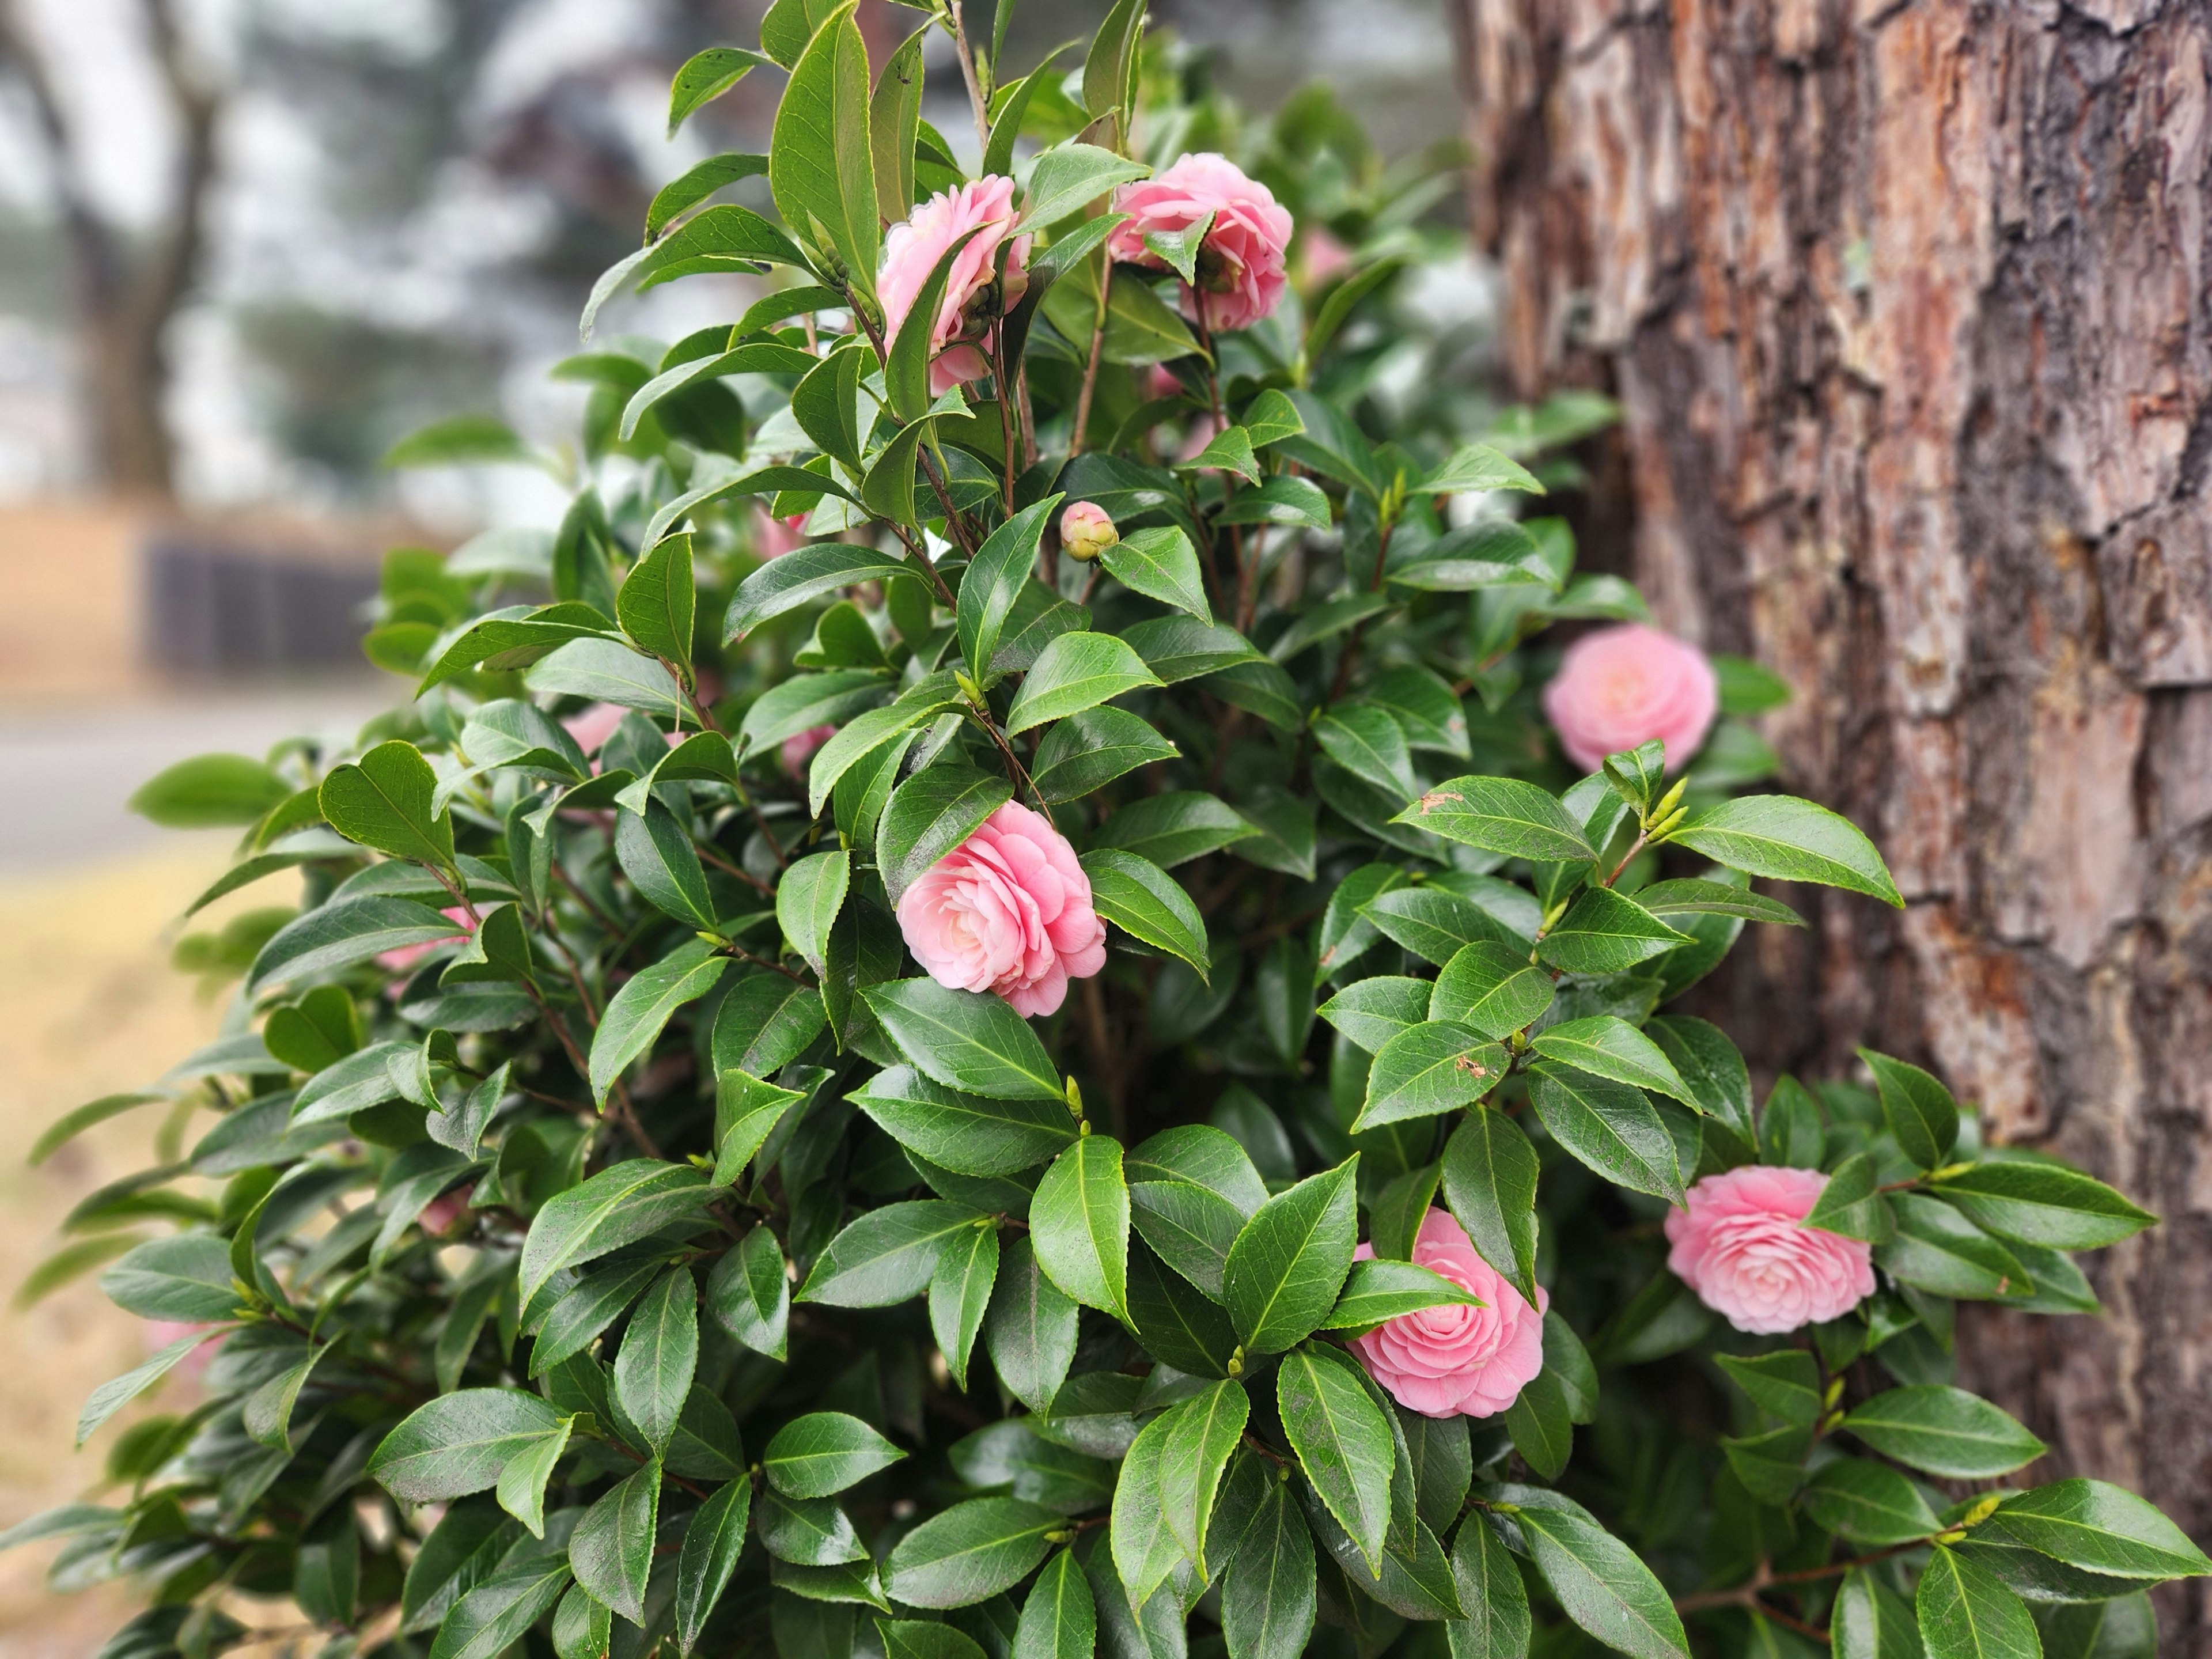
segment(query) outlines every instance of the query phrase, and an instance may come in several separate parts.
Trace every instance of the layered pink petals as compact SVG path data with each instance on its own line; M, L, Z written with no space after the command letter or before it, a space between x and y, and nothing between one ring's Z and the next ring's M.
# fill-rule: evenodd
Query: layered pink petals
M1477 1254L1458 1221L1443 1208L1431 1208L1417 1236L1412 1260L1480 1297L1485 1305L1440 1307L1399 1317L1352 1341L1352 1347L1375 1380L1406 1408L1432 1418L1491 1416L1507 1408L1542 1368L1542 1318L1549 1294L1540 1285L1535 1308ZM1359 1260L1372 1257L1372 1246L1362 1243L1355 1254Z
M1016 221L1012 179L986 174L949 192L939 192L914 210L908 220L889 231L878 287L887 340L894 339L940 259L967 232L981 228L954 260L932 335L931 396L990 372L985 347L993 337L1000 313L1017 303L1026 289L1025 265L1031 239L1026 234L1012 238L1003 295L994 295L997 255Z
M1668 1211L1663 1225L1671 1246L1668 1267L1741 1332L1777 1334L1838 1317L1875 1291L1870 1244L1800 1224L1826 1185L1828 1176L1812 1170L1751 1164L1704 1178L1688 1190L1686 1211Z
M1559 672L1544 691L1544 708L1568 756L1586 771L1597 769L1607 754L1632 750L1653 738L1663 741L1669 770L1686 764L1703 742L1717 709L1717 683L1710 662L1696 647L1645 625L1628 623L1596 630L1575 641L1564 654Z
M1275 202L1271 191L1218 153L1187 155L1157 176L1123 186L1116 193L1115 208L1134 216L1112 234L1109 245L1115 260L1166 270L1166 262L1145 245L1145 234L1181 232L1211 214L1214 216L1196 261L1197 286L1182 288L1183 313L1216 332L1246 328L1273 313L1286 285L1285 255L1293 231L1292 216Z
M907 945L930 975L950 988L995 992L1024 1017L1051 1014L1061 1006L1069 980L1093 975L1103 966L1105 928L1093 908L1091 887L1070 844L1042 815L1011 802L997 810L969 838L912 884L898 901L897 914Z

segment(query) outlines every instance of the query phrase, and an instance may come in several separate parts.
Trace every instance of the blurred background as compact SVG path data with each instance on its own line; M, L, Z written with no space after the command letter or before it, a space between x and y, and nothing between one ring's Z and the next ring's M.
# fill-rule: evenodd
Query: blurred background
M24 1154L46 1123L88 1098L137 1087L214 1033L220 1007L167 964L185 905L228 860L233 833L159 831L125 811L129 793L169 761L211 749L253 753L299 730L349 730L399 691L358 649L382 551L397 544L451 547L486 529L556 524L566 492L527 467L389 471L380 462L392 443L436 416L489 412L554 453L570 444L589 387L546 376L576 345L576 318L593 278L637 245L646 205L659 185L716 150L765 150L779 74L746 82L664 139L668 77L703 46L756 43L763 0L0 0L0 1299L54 1248L58 1223L87 1193L143 1161L150 1122L127 1115L31 1169ZM1316 77L1363 112L1379 149L1394 157L1451 138L1460 125L1445 0L1154 0L1154 20L1210 53L1216 75L1258 119ZM99 1451L59 1457L84 1395L143 1356L145 1336L85 1278L32 1305L0 1304L11 1365L0 1369L0 1526L96 1488ZM119 1620L112 1585L58 1601L44 1588L45 1547L0 1555L0 1659L89 1656ZM671 338L732 312L712 277L617 301L600 326ZM1095 28L1109 0L1022 0L1007 35L1010 73ZM958 151L975 144L957 70L933 42L926 113ZM866 0L860 14L879 60L921 15ZM265 886L194 917L197 930L285 896ZM968 0L970 27L988 31L992 0Z

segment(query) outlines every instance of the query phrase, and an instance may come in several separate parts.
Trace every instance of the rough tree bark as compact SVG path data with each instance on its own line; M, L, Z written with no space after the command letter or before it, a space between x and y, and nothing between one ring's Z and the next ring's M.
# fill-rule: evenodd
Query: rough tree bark
M1910 902L1903 914L1808 892L1809 935L1765 928L1735 981L1714 988L1763 1066L1840 1074L1861 1041L1917 1054L1981 1103L1990 1133L2074 1156L2161 1212L2166 1225L2090 1261L2107 1322L1984 1316L1970 1346L1974 1376L2052 1439L2059 1463L2145 1490L2200 1538L2212 1536L2212 515L2204 492L2212 459L2212 8L2180 0L1455 0L1474 162L1474 223L1505 272L1505 373L1522 394L1564 383L1606 386L1626 411L1613 454L1634 510L1592 554L1633 569L1667 627L1786 675L1797 699L1765 722L1796 788L1836 805L1877 836ZM2212 1653L2212 1615L2201 1587L2164 1601L2166 1651Z
M77 123L59 98L52 75L16 5L0 0L0 68L14 70L27 95L50 156L76 313L82 380L102 483L123 493L167 497L173 493L174 448L162 410L171 378L165 334L194 282L202 251L205 204L215 176L219 96L191 67L172 0L139 0L148 45L177 117L179 150L172 206L149 240L137 246L97 211L83 179Z

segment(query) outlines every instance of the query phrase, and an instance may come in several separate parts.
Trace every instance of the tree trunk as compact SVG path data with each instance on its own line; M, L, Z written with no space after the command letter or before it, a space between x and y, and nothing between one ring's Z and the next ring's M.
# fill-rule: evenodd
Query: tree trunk
M1862 1042L1922 1059L1980 1106L1988 1134L2074 1157L2161 1213L2165 1225L2084 1262L2108 1308L2104 1324L1984 1314L1960 1346L1966 1369L2052 1440L2057 1463L2144 1490L2200 1539L2212 1534L2212 518L2203 493L2212 452L2211 9L2185 0L1454 0L1474 151L1473 222L1505 274L1504 373L1519 396L1567 383L1605 386L1626 410L1610 460L1633 509L1593 533L1585 556L1632 571L1667 628L1779 671L1797 696L1765 723L1796 790L1826 800L1876 836L1909 902L1901 915L1833 893L1806 894L1809 933L1762 928L1713 998L1758 1066L1840 1074ZM2166 1600L2166 1652L2212 1651L2203 1590Z

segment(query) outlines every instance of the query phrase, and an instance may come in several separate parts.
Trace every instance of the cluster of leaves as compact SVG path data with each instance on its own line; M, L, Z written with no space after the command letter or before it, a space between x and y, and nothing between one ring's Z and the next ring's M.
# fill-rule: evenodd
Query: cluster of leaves
M958 172L919 113L921 34L871 83L851 5L777 0L757 53L709 52L677 76L671 121L771 61L791 74L768 156L715 156L661 193L642 249L599 286L773 267L794 283L673 348L622 338L561 367L592 387L574 503L558 531L392 556L372 653L417 692L350 748L187 762L139 796L160 822L250 825L242 856L200 902L295 871L303 903L186 939L181 963L236 988L222 1036L148 1089L71 1113L39 1152L117 1112L173 1102L159 1165L88 1197L35 1289L92 1268L126 1310L191 1328L87 1403L80 1443L195 1352L213 1347L195 1404L132 1419L106 1455L116 1498L40 1516L9 1539L63 1538L58 1588L128 1575L152 1598L110 1653L203 1658L241 1639L237 1597L289 1598L332 1656L744 1653L969 1659L1564 1652L1591 1641L1642 1656L1789 1650L1820 1632L1852 1658L2151 1652L2147 1586L2209 1565L2154 1509L2096 1481L1998 1486L2045 1449L2002 1411L1949 1385L1955 1300L2074 1314L2096 1305L2071 1259L2149 1220L2116 1193L2051 1159L1986 1147L1936 1078L1869 1054L1875 1088L1781 1080L1761 1105L1727 1036L1665 1006L1717 964L1747 924L1797 921L1753 876L1899 901L1866 838L1811 802L1730 792L1771 763L1740 722L1672 784L1655 743L1576 779L1551 751L1533 699L1553 622L1641 614L1626 584L1576 572L1566 526L1497 507L1542 485L1518 464L1587 425L1586 405L1507 413L1492 445L1462 446L1375 395L1425 185L1375 167L1323 101L1304 100L1253 164L1353 248L1351 270L1249 331L1209 340L1177 314L1172 275L1103 267L1108 187L1231 120L1118 4L1077 71L992 83L997 49L958 33L991 164L1010 167L1018 133L1054 140L1017 168L1036 253L985 381L932 400L926 331L945 272L889 340L871 287L883 223ZM915 971L891 907L922 872L1017 798L1073 839L1111 936L1108 966L1044 1020ZM1662 1267L1656 1222L1698 1177L1755 1160L1828 1171L1816 1224L1874 1245L1879 1293L1794 1340L1732 1333ZM1509 1283L1549 1297L1540 1373L1499 1419L1427 1419L1396 1406L1342 1345L1346 1335L1469 1295L1408 1260L1421 1216L1442 1203ZM1051 524L1072 499L1103 504L1123 531L1098 568L1054 556ZM504 428L472 419L424 434L404 459L528 459ZM749 551L763 512L809 514L813 544L763 563ZM562 721L599 703L628 711L590 755ZM1755 713L1774 682L1723 663L1724 706ZM714 197L765 174L782 222ZM824 724L839 729L794 778L779 746Z

